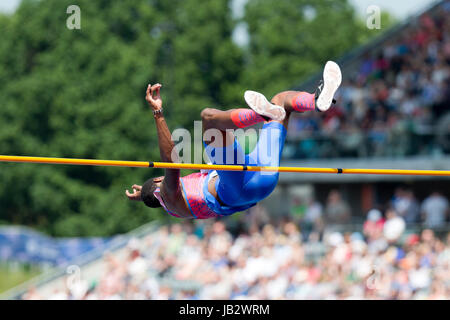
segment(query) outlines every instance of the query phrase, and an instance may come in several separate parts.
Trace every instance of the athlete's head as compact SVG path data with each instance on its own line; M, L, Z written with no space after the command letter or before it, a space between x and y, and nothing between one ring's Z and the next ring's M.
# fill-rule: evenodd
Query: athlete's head
M146 181L143 185L141 191L141 199L145 204L147 206L153 208L161 207L161 205L158 199L154 196L154 192L160 185L163 179L163 177L158 177L156 178L152 178Z

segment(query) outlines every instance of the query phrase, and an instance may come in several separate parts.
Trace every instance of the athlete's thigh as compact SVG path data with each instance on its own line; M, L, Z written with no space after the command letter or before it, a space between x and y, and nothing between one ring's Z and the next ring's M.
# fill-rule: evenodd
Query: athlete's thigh
M233 143L224 147L214 147L213 144L205 145L205 151L208 156L209 160L214 164L224 165L241 165L245 164L245 158L246 158L244 150L238 142L234 137ZM231 188L237 188L243 184L245 173L244 171L236 171L218 170L217 172L220 178L218 183L221 184L223 189L228 186Z
M268 123L264 124L263 128L261 129L257 144L252 152L248 156L248 165L261 166L279 166L282 152L286 135L286 130L282 123L277 122L273 121Z
M282 123L276 122L269 122L264 125L260 132L258 142L254 149L247 157L247 165L262 166L271 166L278 167L280 164L280 160L286 134L286 130ZM243 193L249 202L256 202L260 201L269 195L277 185L279 174L278 172L266 171L259 171L245 177Z
M254 172L249 178L244 185L242 192L245 198L246 203L254 202L258 202L262 200L272 193L276 186L278 182L279 174L278 172Z

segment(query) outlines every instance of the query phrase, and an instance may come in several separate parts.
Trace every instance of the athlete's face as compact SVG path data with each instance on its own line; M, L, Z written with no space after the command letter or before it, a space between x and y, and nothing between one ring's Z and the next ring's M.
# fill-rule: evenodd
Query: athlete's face
M153 183L157 185L159 188L161 184L164 179L164 176L161 176L153 178Z

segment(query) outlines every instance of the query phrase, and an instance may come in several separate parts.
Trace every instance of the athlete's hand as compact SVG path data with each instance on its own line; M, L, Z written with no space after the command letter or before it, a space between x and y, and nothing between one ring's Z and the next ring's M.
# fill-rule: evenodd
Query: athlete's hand
M125 193L130 200L141 201L141 192L142 186L140 186L135 184L132 186L133 192L134 193L130 193L127 189L125 192Z
M146 96L145 98L148 102L152 108L154 110L158 110L162 109L162 100L160 94L160 88L163 86L159 83L154 85L149 84L146 91Z

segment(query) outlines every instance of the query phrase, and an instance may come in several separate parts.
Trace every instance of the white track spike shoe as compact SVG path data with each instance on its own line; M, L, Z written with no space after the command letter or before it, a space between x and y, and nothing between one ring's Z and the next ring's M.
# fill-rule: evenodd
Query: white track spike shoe
M335 93L340 85L342 80L342 76L340 68L336 63L332 61L328 61L324 67L323 76L323 81L318 87L315 94L316 96L316 106L317 110L321 112L326 111L330 108L331 104L336 101L333 98Z
M247 90L244 95L244 99L249 107L262 116L275 120L281 121L285 119L286 113L284 107L272 104L266 98L263 94L253 91Z

